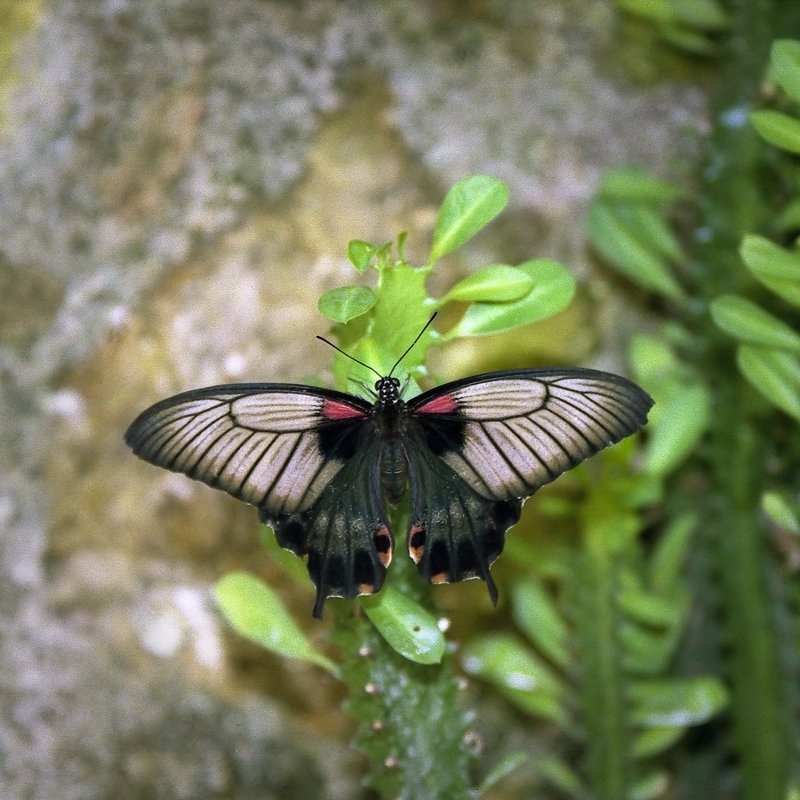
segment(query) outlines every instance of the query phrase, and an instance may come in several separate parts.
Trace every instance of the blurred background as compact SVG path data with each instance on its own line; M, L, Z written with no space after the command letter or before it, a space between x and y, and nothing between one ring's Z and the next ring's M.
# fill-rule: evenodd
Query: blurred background
M223 382L325 379L332 353L313 338L329 329L315 306L321 292L357 278L345 256L349 239L384 242L408 229L408 261L425 260L437 206L450 184L472 173L489 173L509 183L511 202L505 214L459 255L442 262L432 281L438 293L477 265L549 256L569 266L582 284L570 310L525 336L479 341L440 353L434 370L446 379L507 364L585 364L625 372L623 354L632 331L648 326L647 304L633 304L618 278L590 259L583 220L588 201L605 171L624 162L663 176L684 178L707 128L708 63L668 47L653 31L602 0L535 0L425 3L251 0L11 0L0 4L0 699L0 795L5 798L357 798L360 762L346 744L351 724L341 711L342 689L322 671L270 656L230 634L216 612L207 590L227 569L244 567L274 584L304 620L309 597L287 582L260 545L255 511L189 480L142 464L124 446L121 435L134 416L153 401L185 389ZM482 586L469 586L459 604L464 614L488 614ZM499 705L486 712L500 731L518 723ZM308 631L318 641L322 628L309 620Z

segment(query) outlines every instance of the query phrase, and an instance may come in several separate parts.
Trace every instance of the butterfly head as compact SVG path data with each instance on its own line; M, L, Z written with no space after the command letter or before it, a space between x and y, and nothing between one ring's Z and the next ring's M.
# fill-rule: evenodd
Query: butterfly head
M381 405L388 406L397 406L400 402L400 383L399 379L393 376L387 376L379 379L375 384L375 389L378 395L378 400Z

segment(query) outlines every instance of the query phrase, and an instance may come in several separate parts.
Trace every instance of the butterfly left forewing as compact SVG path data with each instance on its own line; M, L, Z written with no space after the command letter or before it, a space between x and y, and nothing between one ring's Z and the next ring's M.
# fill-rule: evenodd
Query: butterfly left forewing
M350 456L359 431L367 416L369 405L360 399L333 392L286 384L243 384L212 387L180 394L155 404L140 415L126 432L125 439L139 457L164 468L183 473L244 501L276 513L287 513L309 507Z

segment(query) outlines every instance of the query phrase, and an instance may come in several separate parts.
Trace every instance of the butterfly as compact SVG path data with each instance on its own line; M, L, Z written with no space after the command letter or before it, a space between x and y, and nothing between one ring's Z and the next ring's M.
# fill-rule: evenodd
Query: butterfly
M386 376L378 375L372 400L338 391L297 384L257 383L220 385L185 392L158 402L139 415L126 432L125 440L139 458L206 483L258 508L261 520L273 528L279 545L307 559L307 569L317 592L312 616L320 618L327 597L351 598L380 591L395 547L386 505L396 507L409 490L408 551L423 579L435 584L478 578L485 581L493 604L499 596L489 568L503 550L506 531L519 520L522 503L539 488L600 450L638 431L654 401L631 380L606 372L575 368L519 369L486 373L454 381L405 400L399 379L391 373L419 339L422 332Z

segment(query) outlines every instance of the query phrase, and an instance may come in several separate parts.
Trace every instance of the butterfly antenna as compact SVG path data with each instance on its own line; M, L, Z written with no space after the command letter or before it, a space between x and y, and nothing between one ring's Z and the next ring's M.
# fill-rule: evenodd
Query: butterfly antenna
M335 350L354 362L362 366L376 374L380 378L384 377L379 372L369 365L361 361L345 351L333 343L321 336L317 335L316 338L329 345Z
M434 312L428 321L420 331L416 337L406 350L397 360L388 374L390 377L399 364L408 354L414 347L428 328L432 323L436 317L438 312Z

